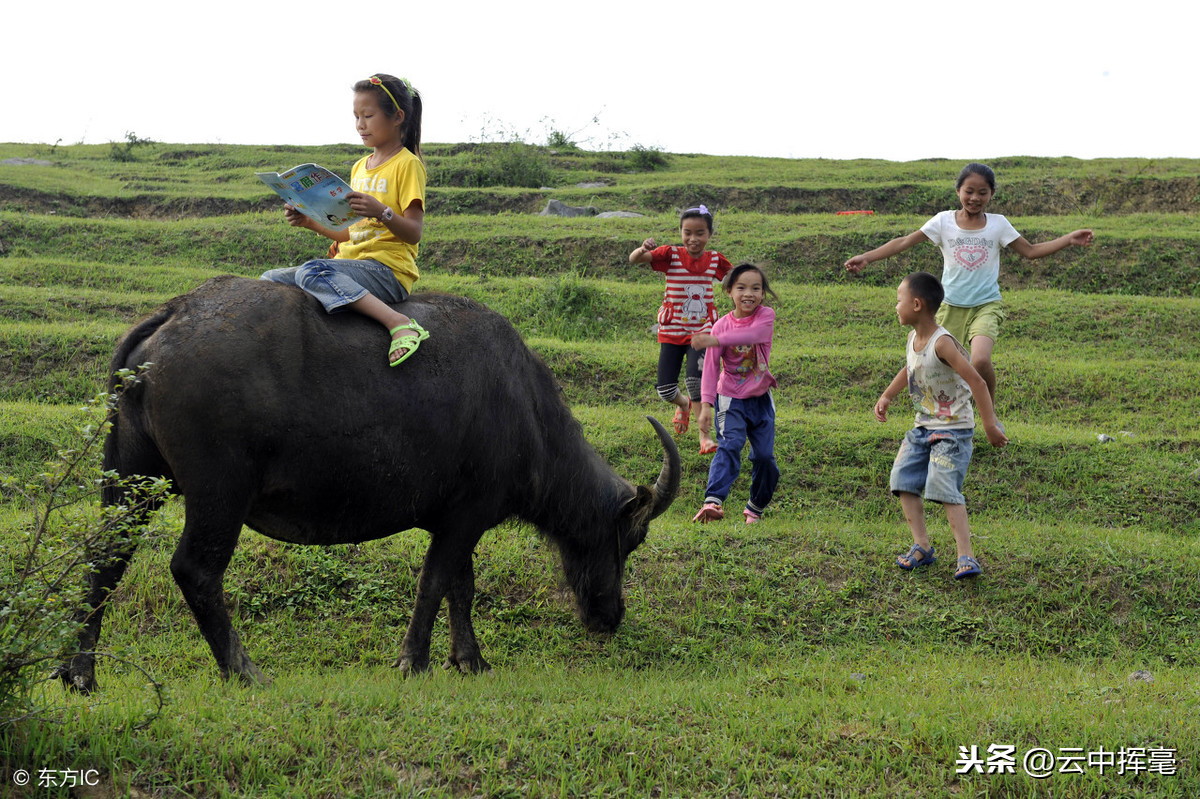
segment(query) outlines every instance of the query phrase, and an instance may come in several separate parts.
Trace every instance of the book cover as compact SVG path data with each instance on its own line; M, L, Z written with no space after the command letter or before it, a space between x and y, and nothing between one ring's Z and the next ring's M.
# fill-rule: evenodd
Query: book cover
M346 198L352 190L348 184L334 173L318 165L309 163L300 165L282 173L264 172L255 174L291 206L328 229L335 230L345 229L361 218L350 207Z

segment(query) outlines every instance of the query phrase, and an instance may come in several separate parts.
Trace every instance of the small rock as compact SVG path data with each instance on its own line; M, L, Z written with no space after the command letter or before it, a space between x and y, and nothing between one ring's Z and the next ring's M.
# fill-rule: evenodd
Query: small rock
M633 218L642 217L645 215L634 212L624 211L611 211L599 213L596 217L600 218Z
M539 214L545 216L577 217L582 216L595 216L598 210L592 206L581 207L569 206L556 199L550 199L545 207Z
M578 188L590 189L593 188L604 188L610 185L602 181L597 182L581 182L574 185Z
M1154 683L1154 676L1147 670L1139 670L1130 674L1128 678L1129 682L1137 682Z
M1105 434L1099 434L1097 437L1098 442L1102 444L1108 443L1114 440L1112 437Z
M858 681L863 681L867 680L867 674L855 672L850 674L850 679Z

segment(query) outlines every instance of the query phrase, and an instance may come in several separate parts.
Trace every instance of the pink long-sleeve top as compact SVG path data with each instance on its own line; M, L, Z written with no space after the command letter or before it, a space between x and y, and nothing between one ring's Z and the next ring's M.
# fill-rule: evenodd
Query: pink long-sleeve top
M706 350L701 389L702 402L715 405L717 395L744 399L764 394L777 384L768 367L775 319L775 310L761 304L749 317L737 318L731 313L720 318L714 325L711 332L721 343L721 347L711 347Z

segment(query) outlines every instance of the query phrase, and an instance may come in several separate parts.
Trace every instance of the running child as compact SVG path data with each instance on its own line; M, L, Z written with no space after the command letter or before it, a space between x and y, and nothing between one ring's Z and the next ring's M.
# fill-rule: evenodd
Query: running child
M896 565L905 570L928 566L937 561L925 524L924 501L942 503L957 546L956 580L980 575L981 567L974 557L962 487L971 459L975 421L970 399L975 399L990 444L1002 448L1008 441L997 418L984 380L970 363L962 345L935 320L945 292L938 279L925 272L914 273L905 278L898 287L896 313L901 324L912 327L907 339L905 364L878 399L873 410L878 421L886 423L889 404L907 390L916 409L915 426L907 433L894 462L889 481L891 491L898 496L914 541L907 553L896 558Z
M290 225L307 228L335 241L329 257L310 261L298 267L269 270L260 279L295 285L318 299L329 313L352 309L381 323L391 336L387 359L394 367L412 355L430 334L416 321L391 306L407 299L418 276L416 258L423 227L426 169L420 158L422 100L407 81L380 73L353 85L353 112L359 137L373 151L352 166L348 203L353 210L364 218L345 230L333 231L285 204L285 217Z
M647 239L628 256L631 263L649 263L653 270L666 274L665 297L658 313L658 338L660 349L657 371L656 390L661 399L678 406L672 422L677 435L688 431L693 405L698 418L703 354L691 344L695 333L708 331L717 318L712 285L714 280L722 280L730 270L731 264L721 253L705 250L713 231L713 217L705 205L682 211L680 219L681 246L666 245L657 247L653 238ZM716 453L717 446L707 431L699 430L700 454ZM679 372L686 358L685 381L687 393L679 392Z
M924 241L930 241L942 250L944 262L942 278L946 299L937 316L937 323L970 348L970 362L985 380L991 400L995 400L996 378L991 355L1005 315L998 283L1001 248L1008 247L1027 259L1043 258L1070 246L1089 246L1093 239L1093 230L1081 229L1047 242L1032 244L1019 234L1004 216L985 212L996 191L994 170L982 164L970 163L963 168L956 181L956 191L962 207L956 211L943 211L932 218L917 231L894 239L875 249L848 259L843 266L855 275L868 264L900 253Z
M777 384L768 367L776 313L763 303L766 295L775 296L762 269L753 264L745 263L733 268L723 281L723 288L733 301L733 311L717 321L710 333L698 333L693 336L693 346L706 349L701 392L703 405L697 421L701 431L711 430L715 418L719 445L710 467L704 503L692 521L704 522L724 519L723 505L733 483L740 473L742 448L749 439L752 470L750 497L743 511L746 525L758 522L773 496L780 474L774 455L775 409L771 388Z

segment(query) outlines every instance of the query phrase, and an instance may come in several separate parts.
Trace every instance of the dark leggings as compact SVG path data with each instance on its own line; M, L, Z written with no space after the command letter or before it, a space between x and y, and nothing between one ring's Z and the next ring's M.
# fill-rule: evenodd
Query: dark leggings
M700 402L701 378L704 355L703 351L695 349L687 344L660 343L660 352L658 364L656 389L661 399L671 403L678 395L678 383L680 368L686 356L686 385L689 398L694 402Z

